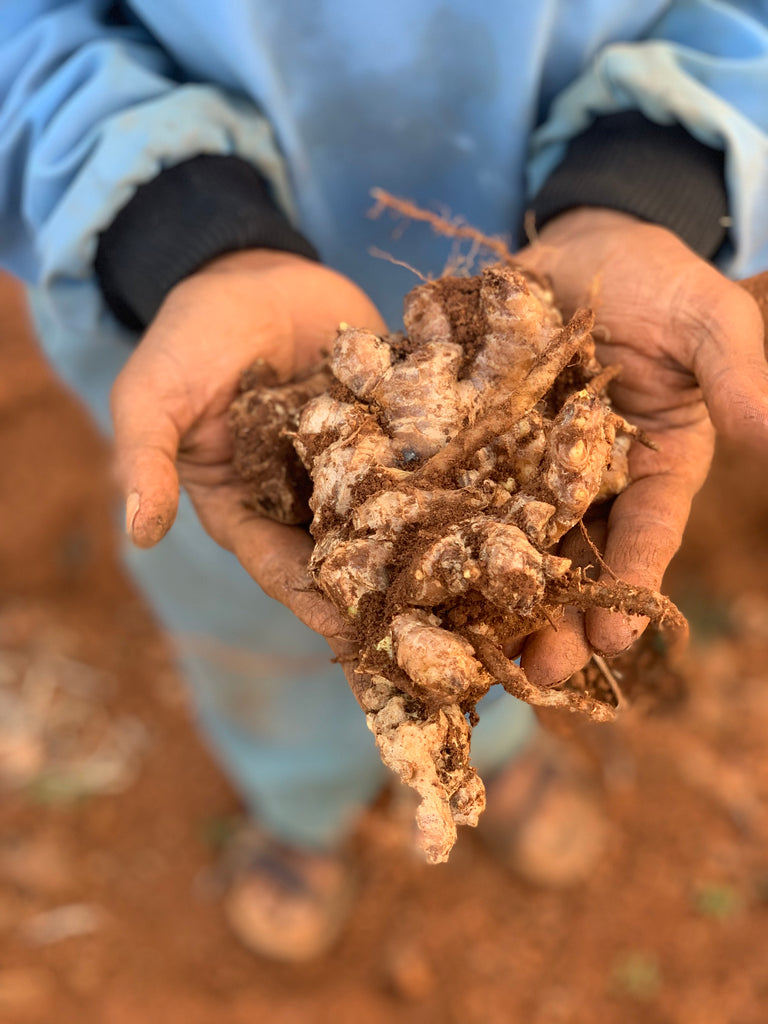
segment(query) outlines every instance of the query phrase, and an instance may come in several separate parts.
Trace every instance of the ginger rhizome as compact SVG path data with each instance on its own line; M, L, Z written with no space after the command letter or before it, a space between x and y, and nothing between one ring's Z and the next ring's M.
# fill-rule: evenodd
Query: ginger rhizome
M317 586L356 626L360 652L352 683L385 763L419 794L418 822L427 859L445 861L455 841L457 824L476 824L485 802L484 787L470 761L470 739L478 702L494 683L532 705L575 709L601 722L612 719L621 696L585 671L559 687L536 687L504 650L562 616L564 607L603 607L646 616L673 637L685 634L685 620L666 597L605 575L598 583L557 552L559 539L580 526L589 510L620 492L628 484L627 455L631 443L646 439L612 409L605 390L616 371L596 360L590 310L580 310L565 324L547 288L511 265L498 264L471 278L444 278L418 286L405 298L405 334L381 336L342 324L326 362L299 381L277 385L264 366L249 370L231 412L236 464L249 488L249 506L285 523L309 523L315 546L309 569Z

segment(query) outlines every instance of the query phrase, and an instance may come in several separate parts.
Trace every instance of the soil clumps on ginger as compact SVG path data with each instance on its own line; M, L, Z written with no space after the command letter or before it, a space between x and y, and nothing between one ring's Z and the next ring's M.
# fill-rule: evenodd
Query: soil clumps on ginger
M577 710L598 721L610 721L627 694L619 691L616 674L600 658L562 685L546 689L532 683L508 653L549 622L556 626L566 607L602 607L645 616L664 633L667 649L684 639L687 623L673 604L659 593L628 585L607 571L598 576L557 553L560 540L572 530L585 531L590 518L628 485L627 453L632 443L651 443L612 409L606 390L619 368L601 366L595 355L592 311L581 308L565 324L547 287L515 266L499 263L470 278L444 278L418 286L405 298L405 335L381 336L343 324L326 361L298 381L276 385L264 366L249 370L231 410L236 465L250 488L247 502L261 513L288 523L308 523L316 544L309 568L317 586L355 625L360 647L351 683L385 761L421 798L417 819L428 861L446 860L460 824L475 825L484 806L484 786L470 762L470 737L477 703L494 683L532 705Z

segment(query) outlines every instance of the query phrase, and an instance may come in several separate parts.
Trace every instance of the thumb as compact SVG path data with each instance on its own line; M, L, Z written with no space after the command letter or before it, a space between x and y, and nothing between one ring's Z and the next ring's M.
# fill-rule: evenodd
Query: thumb
M111 402L115 444L116 474L126 500L126 531L134 544L145 549L151 547L161 540L173 523L178 508L179 482L175 464L180 438L189 426L182 418L182 403L169 393L162 375L138 349L116 381L112 391Z
M750 295L734 286L727 301L696 317L692 335L695 345L691 365L702 390L709 413L716 430L735 440L765 448L768 444L768 364L765 357L765 328L759 306Z

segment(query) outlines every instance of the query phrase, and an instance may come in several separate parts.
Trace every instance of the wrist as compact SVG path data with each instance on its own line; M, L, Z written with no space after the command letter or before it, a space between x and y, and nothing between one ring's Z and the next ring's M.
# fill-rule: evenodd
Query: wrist
M667 261L670 267L687 265L692 261L698 264L706 264L705 260L694 252L670 228L649 223L634 215L606 208L594 207L579 207L565 212L548 222L528 251L534 264L539 265L541 270L548 266L551 274L578 277L589 269L594 273L601 267L618 262L625 266L637 265L639 271L645 275L654 263Z
M601 234L620 234L646 228L669 234L666 229L653 227L632 214L608 208L593 206L579 206L560 213L547 222L537 234L536 243L551 245L561 245L576 242L588 235Z
M194 276L215 274L264 273L277 269L303 268L307 266L314 267L319 266L315 261L304 256L284 251L264 248L228 252L214 258L201 267Z
M355 283L334 269L308 258L287 252L267 249L249 249L222 255L208 262L196 272L178 283L166 297L162 310L167 317L170 310L182 311L186 317L199 316L200 309L215 309L222 319L234 318L236 333L244 331L247 337L280 338L278 362L269 357L281 376L289 376L298 369L314 364L331 344L340 322L345 321L383 333L386 328L372 302ZM290 362L283 357L290 352Z
M291 224L272 199L268 183L253 166L234 156L202 155L166 169L139 188L100 237L94 267L103 295L116 317L129 326L140 329L148 326L167 295L183 280L197 274L205 266L222 256L244 250L275 249L317 260L316 250Z
M696 139L679 124L658 124L634 109L596 117L591 126L568 143L564 156L531 199L530 210L540 228L565 211L579 207L605 208L632 215L649 224L663 226L704 259L713 259L725 239L728 209L723 152Z

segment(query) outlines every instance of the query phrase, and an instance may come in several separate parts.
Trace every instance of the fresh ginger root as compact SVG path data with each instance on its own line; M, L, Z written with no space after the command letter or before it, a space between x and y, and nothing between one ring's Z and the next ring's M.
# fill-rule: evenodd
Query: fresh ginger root
M597 685L586 671L557 688L536 687L504 652L504 646L558 620L564 606L609 608L646 616L672 640L684 637L687 623L664 596L617 580L596 582L556 552L556 544L596 503L608 500L627 486L627 450L640 433L612 410L605 390L616 368L603 368L595 358L591 311L581 309L565 325L547 288L510 265L496 264L475 278L444 278L418 286L405 298L405 335L380 336L342 324L326 363L299 381L275 387L263 366L249 371L231 411L237 466L251 487L250 506L288 523L308 522L316 544L309 568L318 587L357 627L360 651L353 684L383 759L421 798L417 819L428 861L445 861L455 841L457 824L476 825L485 803L484 786L470 762L470 736L477 702L495 682L531 705L577 710L600 722L612 719L622 698L614 686Z

